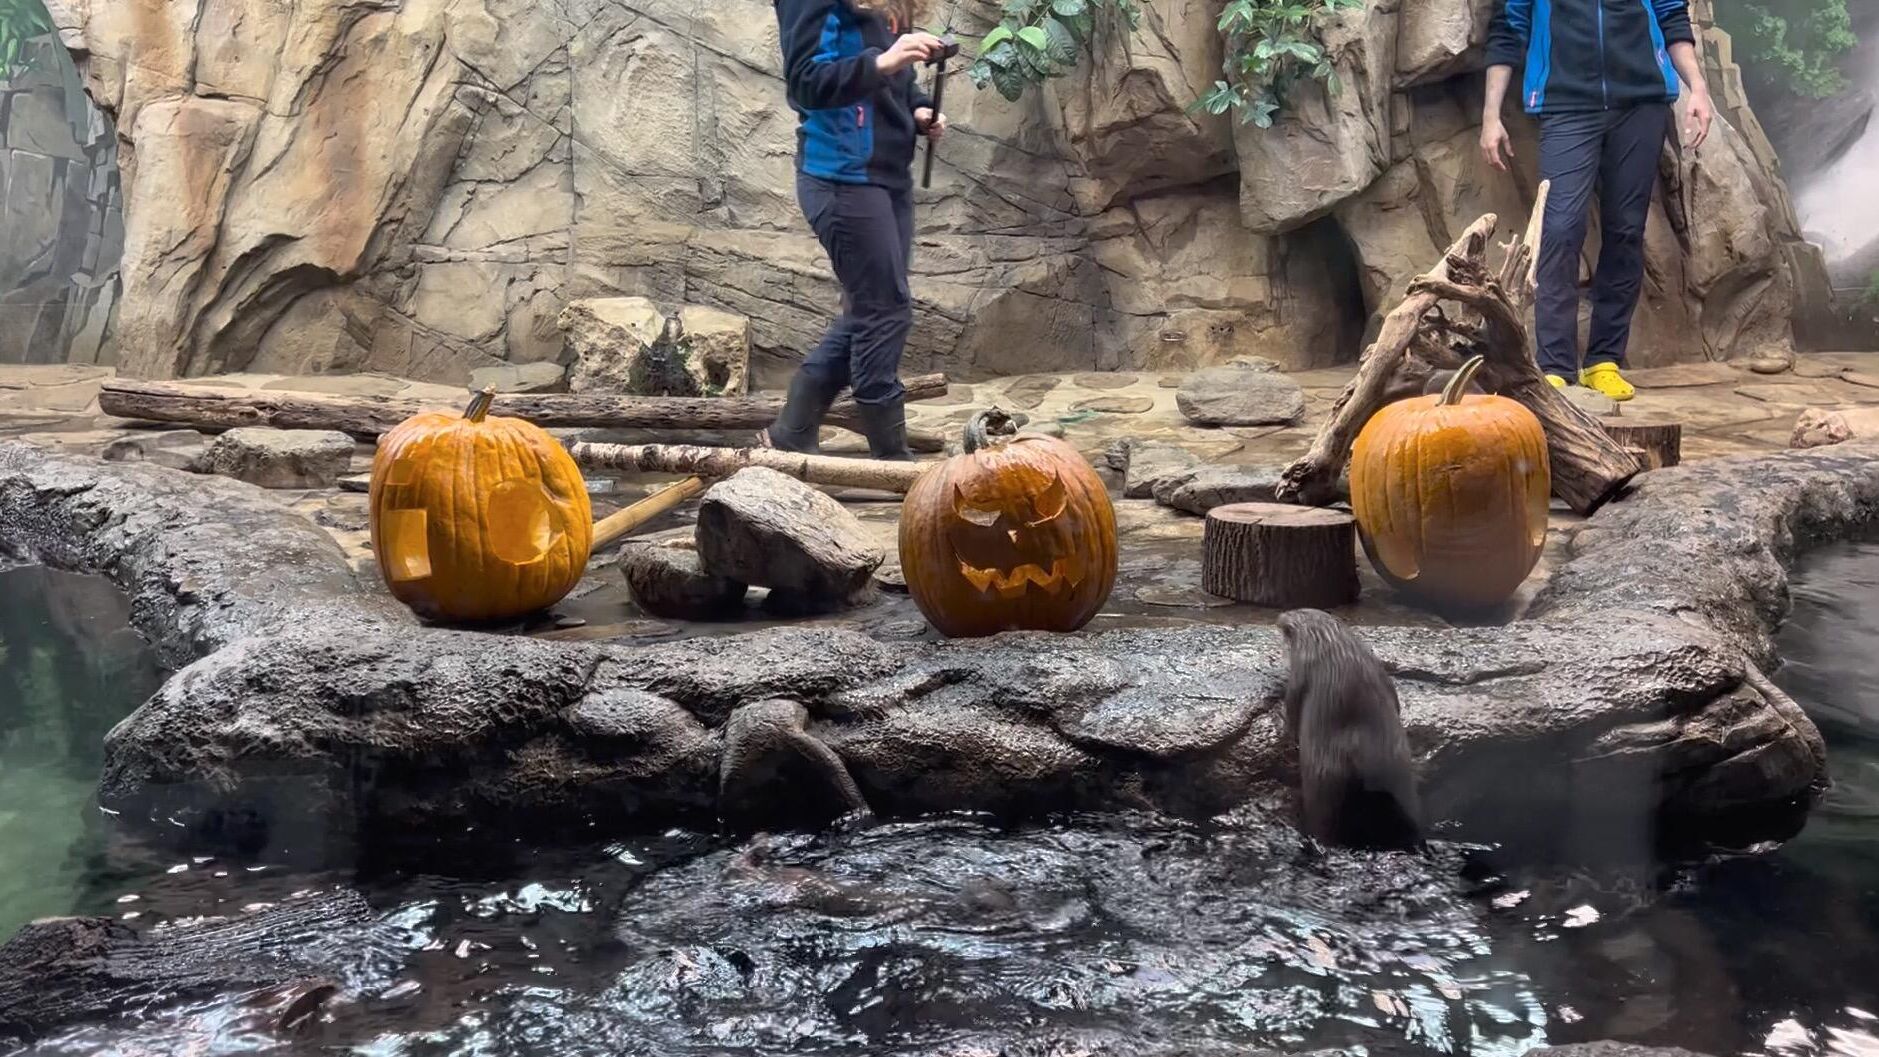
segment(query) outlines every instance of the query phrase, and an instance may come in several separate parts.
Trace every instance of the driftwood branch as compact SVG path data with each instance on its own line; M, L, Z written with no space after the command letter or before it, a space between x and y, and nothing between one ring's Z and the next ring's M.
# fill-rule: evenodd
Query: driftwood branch
M814 484L906 493L930 464L806 455L761 448L711 448L683 445L619 445L577 442L568 449L581 467L632 472L682 474L721 479L751 466L767 467Z
M704 491L705 482L694 475L652 494L614 513L595 522L591 550L596 552L610 545L665 513L676 508L688 499Z
M1420 392L1439 361L1460 355L1452 340L1463 337L1471 351L1485 356L1482 378L1486 389L1522 403L1539 418L1546 432L1554 492L1580 514L1590 513L1618 493L1641 469L1637 459L1546 380L1532 357L1525 318L1532 296L1541 219L1551 186L1542 184L1527 231L1507 244L1507 256L1498 272L1489 272L1484 256L1499 219L1490 213L1471 225L1432 271L1410 283L1404 301L1385 318L1382 328L1308 453L1285 469L1276 493L1282 501L1316 505L1330 502L1355 439L1372 414L1392 400ZM1438 307L1444 303L1464 307L1463 318L1455 319Z
M393 397L351 396L285 391L224 389L185 383L114 379L103 382L99 405L105 413L124 418L182 424L210 431L256 425L288 429L335 429L369 441L420 411L461 410L461 404ZM782 410L781 395L704 398L656 397L592 394L511 394L496 397L494 414L521 418L544 427L598 427L688 430L755 430L769 425ZM905 380L908 401L944 396L949 386L944 374L930 374ZM858 427L857 409L852 400L843 399L831 408L826 421L844 427ZM918 447L941 450L940 438L928 435Z

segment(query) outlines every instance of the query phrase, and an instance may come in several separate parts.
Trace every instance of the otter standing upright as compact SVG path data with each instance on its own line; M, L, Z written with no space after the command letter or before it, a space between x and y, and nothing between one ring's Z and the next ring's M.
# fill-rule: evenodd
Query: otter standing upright
M1328 844L1368 849L1409 849L1422 844L1420 810L1408 740L1400 716L1400 704L1390 675L1365 642L1337 618L1320 610L1300 609L1283 613L1277 622L1286 646L1289 668L1285 696L1287 731L1298 744L1302 816L1306 834Z

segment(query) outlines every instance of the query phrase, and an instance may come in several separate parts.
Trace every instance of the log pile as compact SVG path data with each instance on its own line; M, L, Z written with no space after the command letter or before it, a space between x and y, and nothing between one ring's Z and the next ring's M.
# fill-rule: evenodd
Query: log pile
M416 413L458 409L419 399L219 388L175 382L111 379L102 383L100 410L120 418L180 424L213 431L249 426L337 430L370 441ZM511 394L498 396L493 413L523 419L543 427L641 428L680 431L757 430L770 424L782 410L781 395L707 398L645 397L599 394ZM949 386L943 374L928 374L904 381L909 402L945 395ZM858 428L857 408L850 398L833 404L825 421L846 428ZM936 435L909 431L908 445L917 451L942 451L944 441Z
M1283 501L1315 506L1331 502L1356 437L1373 414L1387 403L1420 393L1436 370L1453 369L1477 353L1487 360L1480 374L1487 390L1522 403L1538 417L1546 432L1554 493L1580 514L1589 514L1617 495L1642 468L1638 459L1547 381L1533 358L1525 319L1534 291L1534 264L1549 185L1542 184L1527 233L1508 242L1501 269L1492 272L1485 259L1499 219L1489 213L1467 228L1430 272L1411 282L1404 301L1386 316L1376 341L1364 352L1357 374L1337 400L1330 418L1306 455L1286 468L1275 495Z

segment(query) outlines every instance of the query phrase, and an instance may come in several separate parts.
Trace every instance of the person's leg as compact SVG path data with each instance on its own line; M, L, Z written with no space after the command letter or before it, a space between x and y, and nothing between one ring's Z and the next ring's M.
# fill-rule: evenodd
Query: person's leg
M855 331L850 346L850 371L855 399L872 455L876 459L911 460L906 444L904 392L898 371L912 319L912 305L907 273L912 231L911 194L870 187L851 213L862 249L855 266L863 273L852 282L844 275L843 282L854 298Z
M1646 104L1613 116L1605 141L1600 165L1601 247L1592 294L1592 314L1582 382L1617 400L1629 399L1635 392L1618 371L1624 364L1629 334L1645 271L1644 234L1664 143L1670 129L1671 111L1666 104Z
M1540 120L1540 176L1552 183L1542 224L1541 246L1536 268L1535 326L1538 364L1544 374L1568 383L1579 376L1578 312L1580 303L1579 274L1591 199L1598 170L1604 118L1602 113L1548 115Z
M764 446L801 453L818 454L820 422L842 389L849 384L849 352L855 325L848 297L845 293L842 313L834 320L817 346L811 350L793 377L782 413L758 439ZM797 186L800 207L833 262L838 251L834 241L838 233L832 219L842 186L799 174Z

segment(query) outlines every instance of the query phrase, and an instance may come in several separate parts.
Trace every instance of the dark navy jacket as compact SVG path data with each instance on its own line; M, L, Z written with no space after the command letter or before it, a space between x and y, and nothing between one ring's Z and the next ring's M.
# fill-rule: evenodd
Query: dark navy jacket
M884 78L875 64L879 54L891 46L899 33L880 14L853 9L846 0L774 0L780 31L788 100L799 115L798 166L803 173L833 182L877 185L900 191L911 187L911 167L918 135L912 111L933 105L918 85L913 67Z
M1504 0L1491 27L1487 48L1487 65L1525 66L1521 82L1523 107L1530 113L1545 114L1617 109L1645 103L1674 101L1679 95L1679 80L1667 50L1670 43L1695 41L1686 0Z

